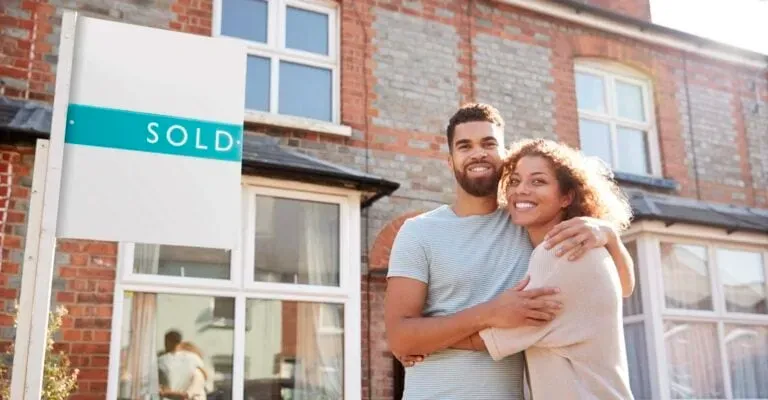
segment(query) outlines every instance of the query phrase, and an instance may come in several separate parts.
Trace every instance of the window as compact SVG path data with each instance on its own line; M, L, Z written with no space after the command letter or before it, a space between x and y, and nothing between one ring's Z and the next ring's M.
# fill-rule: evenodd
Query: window
M661 268L664 295L663 332L671 395L672 399L691 398L768 399L768 382L764 379L768 374L768 310L766 306L766 257L760 249L733 248L726 245L662 240L660 244Z
M337 6L333 1L287 0L216 0L214 21L214 34L242 40L248 45L245 110L250 113L268 113L338 123L339 119L339 71Z
M577 64L575 71L575 83L579 122L580 147L584 153L601 159L616 171L641 175L660 175L660 165L657 139L654 119L652 115L652 101L649 81L631 71L605 63L582 62Z
M652 399L646 328L648 314L643 305L642 286L640 278L640 260L638 256L638 241L627 241L626 245L635 265L636 286L632 296L624 300L623 308L624 322L624 333L631 389L635 398L640 399Z
M205 382L203 391L211 398L226 399L354 398L360 394L360 330L359 193L305 185L310 191L297 191L296 186L263 179L255 179L243 189L243 244L233 251L140 243L120 243L109 386L110 398L131 399L157 395L162 390L181 391L192 374L198 374Z

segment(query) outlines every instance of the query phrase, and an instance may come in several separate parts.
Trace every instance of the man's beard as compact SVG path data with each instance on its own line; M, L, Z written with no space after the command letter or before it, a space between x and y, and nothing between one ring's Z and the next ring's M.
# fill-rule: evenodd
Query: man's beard
M454 168L454 174L457 181L464 191L475 197L485 197L497 194L500 177L500 171L494 168L490 176L479 178L471 178L467 176L466 168L462 171L458 170ZM468 169L471 165L467 167Z

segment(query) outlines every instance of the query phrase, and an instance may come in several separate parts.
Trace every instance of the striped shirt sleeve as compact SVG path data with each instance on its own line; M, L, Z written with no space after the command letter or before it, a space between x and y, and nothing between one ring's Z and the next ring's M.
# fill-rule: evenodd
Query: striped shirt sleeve
M422 241L423 233L418 230L418 225L408 220L401 227L395 239L391 250L388 268L388 277L404 277L418 280L425 283L429 282L429 265Z

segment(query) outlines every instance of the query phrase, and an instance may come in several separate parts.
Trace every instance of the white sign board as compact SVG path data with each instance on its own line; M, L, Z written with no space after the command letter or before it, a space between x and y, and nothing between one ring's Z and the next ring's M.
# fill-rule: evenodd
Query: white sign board
M38 142L29 212L18 320L15 343L11 398L22 400L40 400L56 238L69 238L234 249L239 247L241 165L245 94L246 48L237 42L89 18L67 11L62 19L50 140Z
M57 238L69 238L181 245L232 249L236 244L240 227L240 184L245 92L246 50L236 42L89 18L79 17L77 25L66 128L57 232Z

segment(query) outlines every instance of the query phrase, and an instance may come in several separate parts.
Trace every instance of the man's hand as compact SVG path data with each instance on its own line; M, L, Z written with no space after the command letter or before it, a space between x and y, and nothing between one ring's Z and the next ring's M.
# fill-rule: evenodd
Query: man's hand
M568 259L572 261L576 260L583 256L586 251L591 249L605 246L612 240L618 239L618 234L610 224L602 220L588 217L576 217L560 223L553 228L546 236L544 245L546 249L556 248L555 254L559 257L570 252Z
M506 291L491 301L493 308L493 316L491 322L491 326L499 328L513 328L525 325L541 326L554 319L562 304L558 301L542 298L559 293L559 288L541 288L524 291L531 278L527 276L514 287Z

